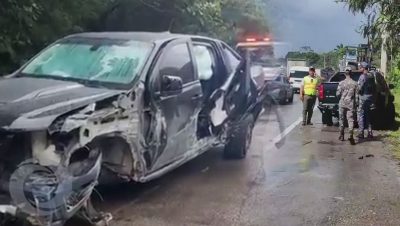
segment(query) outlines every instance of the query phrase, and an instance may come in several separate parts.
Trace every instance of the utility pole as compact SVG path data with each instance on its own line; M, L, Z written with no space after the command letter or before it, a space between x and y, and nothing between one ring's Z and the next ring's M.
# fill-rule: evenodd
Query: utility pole
M382 37L381 54L381 71L383 74L385 78L387 74L387 61L388 61L387 46L388 33L385 25L383 25L382 30Z
M386 16L387 15L382 14L381 13L380 18L382 21L383 22L380 28L382 34L381 57L381 71L385 77L387 76L388 68L388 54L387 50L389 49L389 45L388 41L389 37L389 33L387 29L387 26L389 22ZM380 8L382 13L383 12L386 10L382 7L389 7L382 4ZM390 1L391 5L393 4L393 1Z
M368 17L367 26L367 43L368 47L366 56L370 62L367 63L371 64L372 62L372 55L371 51L372 52L370 36L371 36L371 20L370 22L371 18L371 16L369 13Z

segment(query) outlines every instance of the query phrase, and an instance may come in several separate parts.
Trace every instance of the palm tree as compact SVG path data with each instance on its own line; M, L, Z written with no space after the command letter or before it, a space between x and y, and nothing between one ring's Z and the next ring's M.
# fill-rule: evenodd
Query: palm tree
M335 49L335 51L339 51L344 49L345 48L343 44L342 43L338 45L337 45Z

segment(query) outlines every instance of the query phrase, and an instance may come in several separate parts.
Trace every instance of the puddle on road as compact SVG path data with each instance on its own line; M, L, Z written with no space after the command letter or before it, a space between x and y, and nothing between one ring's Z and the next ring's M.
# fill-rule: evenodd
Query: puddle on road
M313 169L318 167L319 166L318 162L313 154L304 158L300 161L300 172L305 173L303 172L307 172Z
M323 132L338 133L339 133L339 128L335 127L325 127L320 130Z
M324 140L316 142L319 144L332 145L338 145L333 141L322 141Z

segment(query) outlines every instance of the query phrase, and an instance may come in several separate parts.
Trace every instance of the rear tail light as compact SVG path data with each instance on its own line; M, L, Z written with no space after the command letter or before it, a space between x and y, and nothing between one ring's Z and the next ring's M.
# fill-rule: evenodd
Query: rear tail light
M322 83L318 88L319 98L321 100L325 99L324 98L324 87Z

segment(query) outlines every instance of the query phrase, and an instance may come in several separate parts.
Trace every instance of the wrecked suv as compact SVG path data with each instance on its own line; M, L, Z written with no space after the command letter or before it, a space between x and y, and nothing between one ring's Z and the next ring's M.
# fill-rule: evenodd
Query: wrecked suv
M41 52L15 73L0 80L0 169L2 193L9 197L7 203L1 198L0 213L26 219L35 224L48 225L62 225L74 215L80 215L94 224L112 219L110 215L95 211L90 201L90 197L96 185L127 181L146 182L161 176L215 146L224 146L224 156L228 158L241 159L245 157L251 141L253 126L261 111L263 95L246 69L249 65L234 51L221 41L203 37L163 33L135 33L87 33L72 35L59 40Z

